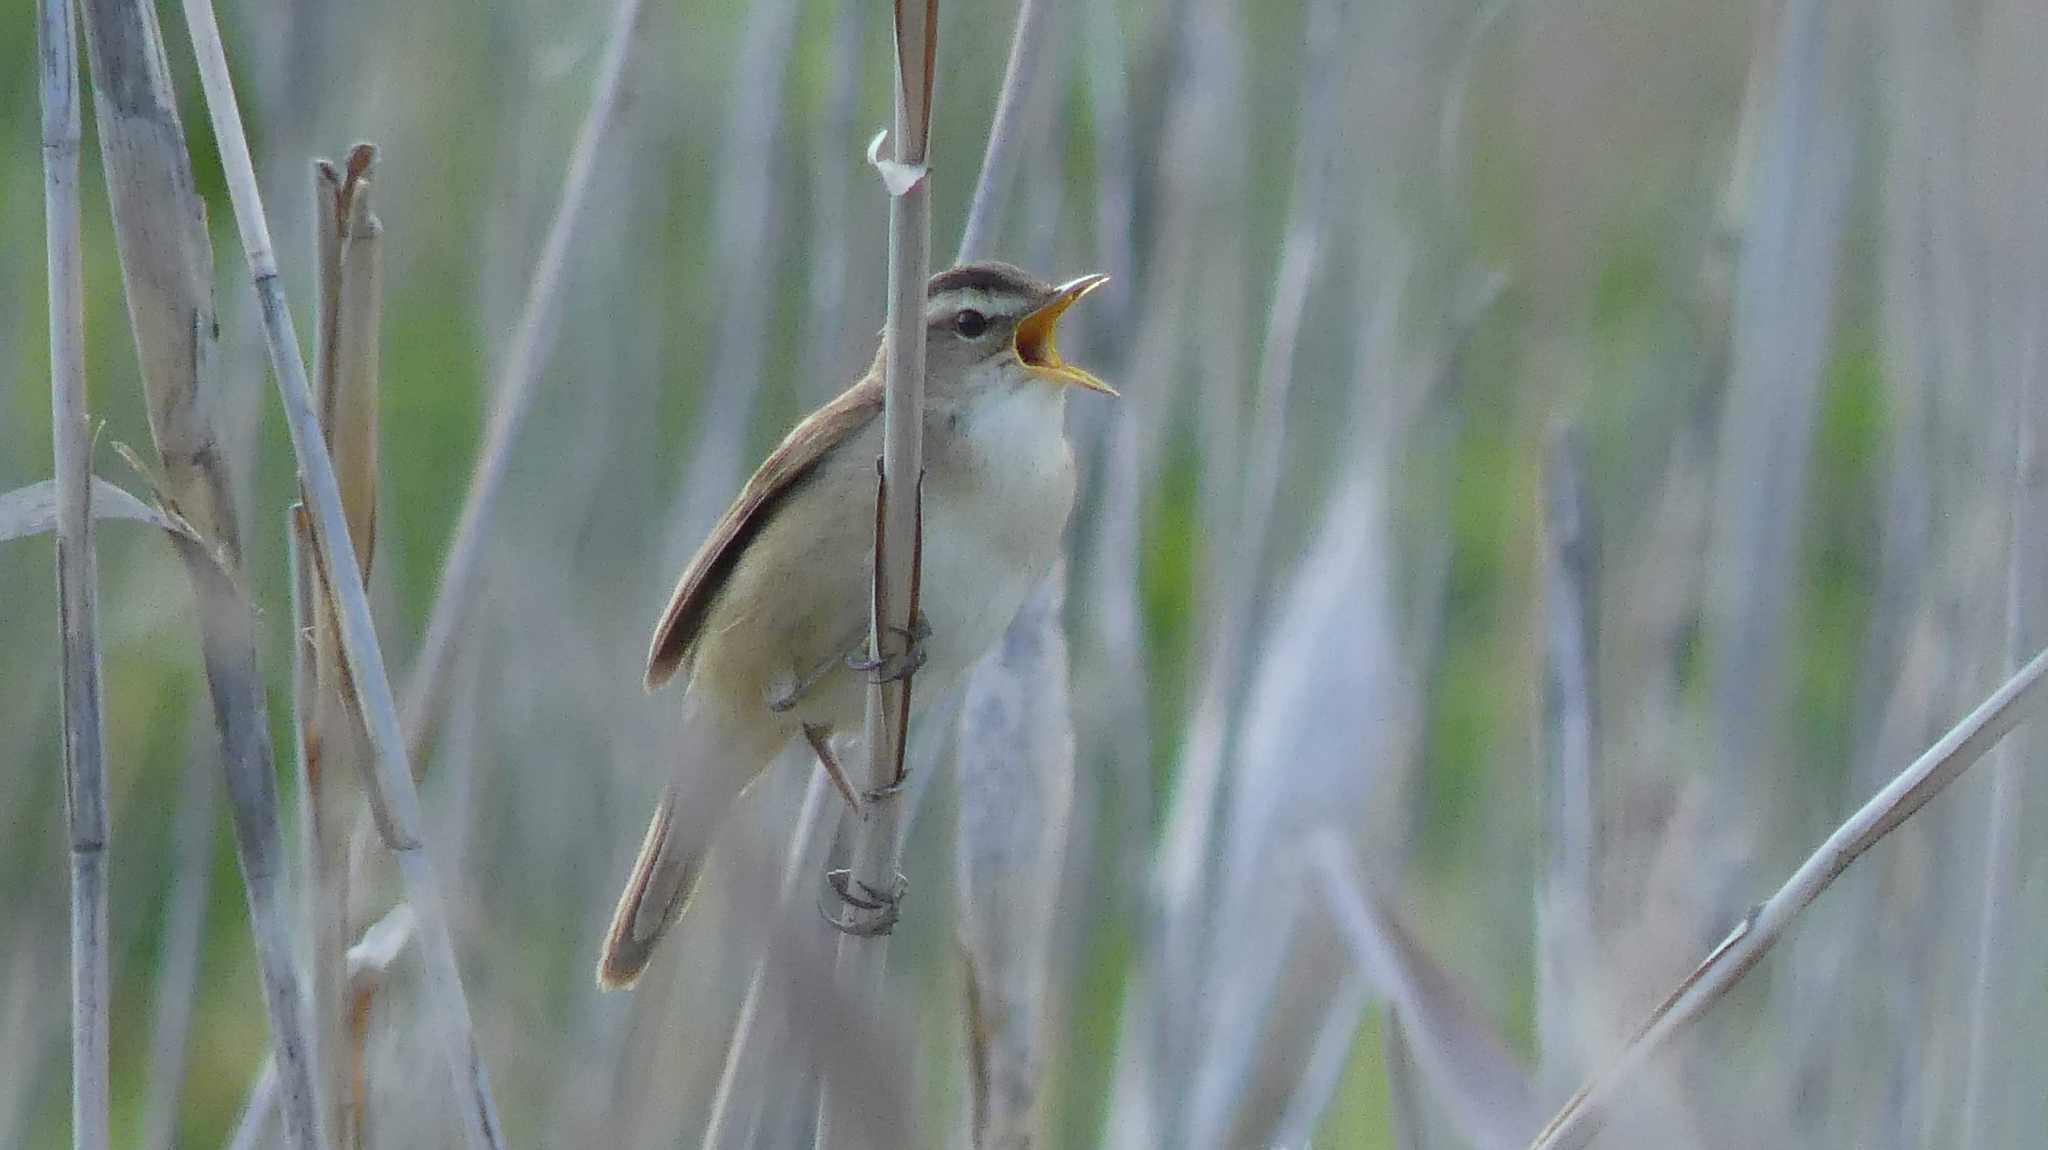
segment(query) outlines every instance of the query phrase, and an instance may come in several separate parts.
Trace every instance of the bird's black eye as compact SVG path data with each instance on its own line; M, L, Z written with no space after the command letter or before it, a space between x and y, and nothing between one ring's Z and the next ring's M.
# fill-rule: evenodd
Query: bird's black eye
M964 309L957 314L954 323L957 332L962 336L969 339L979 338L989 327L988 318L981 312L971 309Z

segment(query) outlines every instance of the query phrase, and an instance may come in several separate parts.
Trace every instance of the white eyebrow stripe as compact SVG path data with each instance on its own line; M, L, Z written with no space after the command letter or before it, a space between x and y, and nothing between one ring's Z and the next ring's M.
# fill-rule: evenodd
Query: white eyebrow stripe
M929 298L926 310L927 323L969 308L994 317L998 312L995 300L986 292L978 288L964 287L946 290Z

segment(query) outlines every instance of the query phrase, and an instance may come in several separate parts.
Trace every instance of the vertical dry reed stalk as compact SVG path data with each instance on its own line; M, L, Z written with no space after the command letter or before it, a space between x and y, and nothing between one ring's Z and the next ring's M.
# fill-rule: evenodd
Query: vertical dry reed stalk
M937 38L937 0L895 0L893 30L895 69L893 130L887 134L892 157L879 163L889 195L888 321L884 336L884 445L878 489L873 605L868 654L878 660L902 655L916 615L916 571L921 531L922 423L925 357L924 307L930 260L929 144ZM880 915L893 916L895 899L901 895L899 826L904 810L899 796L866 803L857 818L847 878L851 890L882 892L889 902ZM912 679L895 682L873 684L868 694L864 747L874 790L899 787ZM885 933L863 938L848 932L839 941L834 977L870 1035L886 1017L880 999L886 954ZM889 1118L870 1112L843 1082L844 1070L828 1067L821 1093L819 1146L887 1143L900 1133L889 1129ZM854 924L862 930L885 932L891 917L878 917Z
M75 27L71 0L43 0L38 4L37 43L41 98L53 463L57 508L56 571L62 651L61 693L63 762L71 880L71 1003L72 1143L80 1150L104 1150L109 1140L109 980L107 859L109 828L106 795L95 553L92 514L91 444L85 393L79 161L81 134Z
M304 570L308 585L294 617L300 635L310 638L311 711L299 717L307 808L311 957L309 1008L326 1133L336 1150L348 1150L360 1143L360 1053L352 1035L347 953L357 930L350 884L351 838L373 756L348 681L328 584L315 564ZM342 173L324 160L314 164L316 325L314 390L321 428L339 477L349 534L367 570L373 553L377 484L378 339L382 288L381 227L369 209L374 148L358 144Z
M165 500L199 536L174 540L193 587L205 669L221 740L232 820L283 1101L287 1144L311 1150L320 1144L292 947L272 750L256 648L253 609L239 585L240 547L225 456L213 418L210 387L218 336L212 297L213 255L176 106L154 6L137 0L85 0L85 29L100 140L130 320L141 368L151 432L161 462Z
M424 840L419 801L391 687L373 625L336 471L322 435L282 286L211 0L186 0L185 13L243 247L263 316L271 361L311 517L317 570L325 579L346 659L346 672L368 730L376 768L369 787L381 834L396 856L421 940L426 986L453 1086L453 1105L471 1150L501 1147L502 1137L442 901Z

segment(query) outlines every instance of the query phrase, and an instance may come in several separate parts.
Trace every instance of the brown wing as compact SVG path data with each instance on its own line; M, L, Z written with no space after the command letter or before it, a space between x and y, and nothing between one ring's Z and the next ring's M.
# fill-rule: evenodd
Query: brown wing
M690 660L709 610L731 572L775 506L810 472L827 451L858 431L881 412L883 395L879 371L873 371L794 428L755 472L688 564L660 619L652 639L644 684L650 691L662 685Z

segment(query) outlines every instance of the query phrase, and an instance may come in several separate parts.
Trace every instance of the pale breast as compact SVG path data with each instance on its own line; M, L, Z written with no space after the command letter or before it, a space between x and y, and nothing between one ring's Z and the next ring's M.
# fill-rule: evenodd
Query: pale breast
M921 603L933 630L926 673L935 690L953 682L995 643L1033 587L1048 573L1059 552L1074 493L1073 459L1064 435L1064 402L1060 391L1034 381L1010 390L945 428L929 431Z

